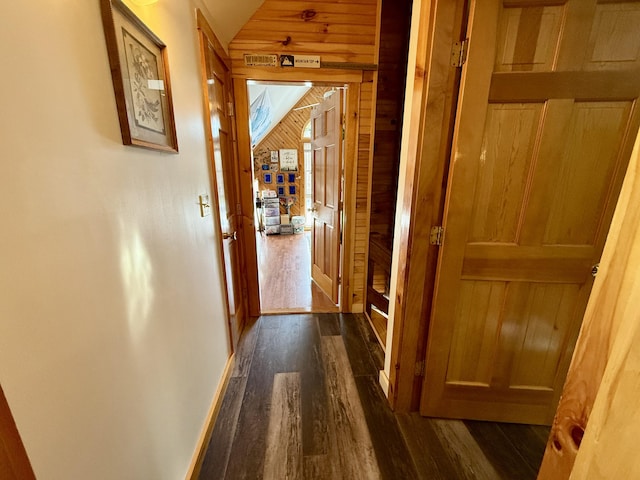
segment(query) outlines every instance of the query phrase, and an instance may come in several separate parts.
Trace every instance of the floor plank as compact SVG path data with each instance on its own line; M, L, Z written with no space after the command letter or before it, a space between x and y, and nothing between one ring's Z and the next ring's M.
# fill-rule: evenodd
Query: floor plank
M325 456L330 452L328 422L329 410L320 342L320 330L316 316L307 316L301 321L300 336L300 347L302 356L300 362L301 370L301 393L302 405L301 409L302 421L302 433L303 455L308 456Z
M311 279L311 256L309 240L309 232L304 234L267 236L257 233L256 238L261 306L262 313L338 312L338 308L319 288Z
M474 421L464 421L465 425L486 456L503 478L507 479L516 478L520 480L536 480L538 467L534 468L526 461L522 454L513 444L498 424L488 422ZM518 429L522 432L522 428Z
M406 480L418 479L417 473L399 429L397 425L397 421L386 400L377 382L377 377L372 375L364 376L355 377L356 384L378 463L381 474L381 478L391 480L401 479Z
M495 480L501 477L486 457L462 421L456 421L437 419L432 419L430 423L435 431L446 454L448 456L457 472L456 478L461 480L465 479L470 480Z
M340 336L326 336L321 338L323 359L325 366L325 371L329 401L332 407L336 436L336 441L340 457L340 465L343 478L351 479L362 478L373 480L381 478L380 472L368 429L362 406L358 400L358 394L344 343Z
M444 450L436 432L432 428L429 420L422 417L415 413L410 414L406 413L396 414L403 437L405 440L416 469L417 474L419 479L438 480L448 480L457 479L457 472L451 460Z
M283 479L294 480L302 479L303 469L302 456L300 398L300 373L277 373L274 378L271 410L268 431L266 439L266 450L263 476L264 480L279 480Z
M362 336L361 331L357 323L357 317L353 315L347 315L339 314L341 332L344 342L350 365L354 375L370 375L377 370L374 362L371 356L369 349Z
M243 334L236 355L236 362L203 464L201 480L225 479L300 478L319 480L354 479L499 480L524 480L535 477L549 430L544 427L423 418L417 414L398 414L391 411L378 383L381 350L367 320L360 315L314 314L263 316Z
M242 399L246 382L246 379L241 377L230 378L223 400L212 434L211 439L204 458L199 477L201 479L213 479L224 478L236 431L237 422L242 404Z
M226 478L234 479L261 478L264 465L265 448L272 391L273 379L275 375L279 357L275 354L280 351L279 336L279 328L264 328L267 323L263 323L260 328L254 354L255 356L251 366L242 402L242 407L237 424L236 432L227 468ZM261 321L270 318L262 317Z

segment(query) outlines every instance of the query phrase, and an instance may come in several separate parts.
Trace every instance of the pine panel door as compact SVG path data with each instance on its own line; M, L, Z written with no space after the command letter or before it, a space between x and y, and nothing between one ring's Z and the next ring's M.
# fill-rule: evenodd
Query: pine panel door
M470 4L468 57L463 72L445 206L444 242L440 252L420 410L424 415L541 424L549 424L553 418L592 285L592 266L598 264L637 131L639 121L637 102L640 91L640 3L586 0L552 1L475 1Z

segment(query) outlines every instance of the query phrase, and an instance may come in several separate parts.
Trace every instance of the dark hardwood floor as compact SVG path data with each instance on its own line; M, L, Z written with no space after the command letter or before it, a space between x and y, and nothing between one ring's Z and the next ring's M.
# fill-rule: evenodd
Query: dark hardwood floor
M544 450L548 428L531 426L423 418L416 414L393 414L378 383L378 373L383 364L383 353L364 316L329 313L263 316L247 327L239 345L235 365L201 470L200 479L258 479L273 480L296 479L337 479L522 480L535 479Z

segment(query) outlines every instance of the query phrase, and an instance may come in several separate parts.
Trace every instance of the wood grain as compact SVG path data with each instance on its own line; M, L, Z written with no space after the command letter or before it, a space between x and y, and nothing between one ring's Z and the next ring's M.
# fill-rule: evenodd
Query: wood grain
M332 312L336 312L340 309L327 297L311 279L311 261L309 232L302 234L269 236L256 234L261 305L262 314L273 313Z
M388 396L393 407L401 411L415 410L418 406L422 378L415 375L415 364L423 360L435 273L438 249L426 242L431 227L441 223L444 197L443 183L446 177L450 153L450 143L460 72L450 66L451 45L462 38L464 1L438 2L436 9L432 9L433 3L421 2L413 14L412 29L416 34L410 47L410 68L407 73L409 89L406 94L399 191L397 218L403 220L395 227L394 248L395 289L390 290L390 318L392 318L392 344L387 346L388 359L385 365L385 370L390 382Z
M381 478L376 457L366 423L362 406L358 400L358 394L349 363L349 360L342 337L321 337L322 352L325 369L327 388L330 403L332 407L336 436L337 448L340 455L340 464L343 478L365 478L373 480Z
M459 479L480 480L492 480L500 477L498 473L484 455L482 451L462 422L452 422L444 420L434 419L431 424L436 433L439 437L445 451L445 454L449 457L457 472L455 478ZM455 448L451 447L455 444Z
M615 344L623 338L632 338L633 332L629 323L635 321L634 306L633 286L637 279L637 257L632 256L638 249L639 239L640 212L637 207L640 197L640 179L639 168L640 142L636 141L635 147L603 254L593 291L586 310L582 327L553 424L551 434L540 471L540 480L569 478L577 456L582 447L578 441L585 430L591 429L596 399L599 392L613 404L615 398L625 403L625 397L604 383L605 369L613 357ZM608 428L609 406L599 411L599 420L593 420L594 433ZM592 462L587 455L580 453L582 461L577 478L585 478L586 472L598 475L592 468ZM604 463L613 469L616 452L608 452ZM621 435L634 422L626 415L625 421L619 425ZM622 378L622 366L618 362L610 372L612 376ZM631 355L632 349L623 343L616 355ZM601 454L597 449L593 449L593 440L591 436L589 450L597 459ZM627 472L612 474L610 478L632 478ZM616 445L623 446L622 439L616 434ZM621 412L628 412L621 404ZM628 371L633 371L630 365Z
M546 436L530 426L483 424L485 436L465 434L463 429L474 431L460 421L443 421L446 428L436 429L433 420L414 415L407 416L397 415L391 411L377 382L378 366L371 361L359 365L361 375L355 376L352 366L355 353L380 359L381 349L363 315L305 314L263 316L240 342L237 355L250 357L237 376L230 381L200 476L201 480L252 478L285 478L287 467L291 476L322 480L361 478L406 479L463 479L466 471L487 472L487 459L498 474L495 480L529 480L543 450ZM371 470L371 455L375 459L378 470ZM453 456L452 451L462 451L462 458ZM458 433L443 436L439 430Z
M266 439L266 450L263 476L264 480L274 480L287 479L296 480L302 478L303 470L301 432L300 379L300 373L280 373L275 375L274 380L268 431Z
M563 32L552 46L542 33L544 21L555 22L553 14L537 7L523 7L517 23L512 10L497 2L471 2L469 53L464 69L453 146L454 163L449 176L444 220L445 238L441 251L430 327L422 412L432 416L543 424L550 424L562 387L593 280L589 268L598 263L640 118L632 108L640 89L618 90L621 71L585 72L585 44ZM565 23L574 29L572 35L584 39L601 20L592 2L567 2ZM513 77L505 94L500 102L491 98L493 76ZM547 52L558 52L559 57L566 48L574 49L575 56L568 65L555 66ZM512 71L495 73L497 68L513 53ZM588 80L606 73L608 80L591 85ZM530 102L532 84L543 97ZM530 39L538 42L542 56L531 49ZM510 26L501 38L499 26L506 21ZM478 129L478 118L485 129Z
M0 477L9 480L35 480L35 476L25 449L8 404L5 395L0 385Z
M266 0L230 43L230 54L234 62L233 68L243 66L243 54L248 53L304 53L321 55L323 60L329 62L347 62L376 63L376 29L378 20L376 0L333 2L320 1L311 3L307 2L284 2L277 0Z

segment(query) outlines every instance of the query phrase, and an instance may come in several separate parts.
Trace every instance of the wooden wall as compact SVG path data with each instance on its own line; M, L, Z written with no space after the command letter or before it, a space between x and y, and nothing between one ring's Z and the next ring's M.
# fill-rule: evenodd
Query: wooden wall
M362 312L366 285L366 264L368 243L370 198L369 189L377 76L378 48L379 0L301 1L266 0L232 41L229 48L234 78L276 81L311 81L317 84L352 85L348 94L347 129L348 143L353 144L353 150L347 145L345 214L346 230L343 234L346 266L343 275L343 286L345 293L343 300L343 311ZM267 67L244 67L244 54L311 54L320 56L322 68L314 69ZM243 211L250 206L243 204ZM254 166L249 166L251 174Z
M280 172L279 163L270 163L270 152L282 149L298 149L298 172L282 172L285 176L285 196L289 197L288 188L291 184L296 186L296 200L290 209L290 215L306 215L304 198L305 194L304 183L304 157L302 135L303 130L310 118L311 107L296 111L295 108L316 103L322 102L324 92L330 87L312 87L301 99L253 150L254 166L254 174L259 186L259 191L266 189L276 190L278 186L275 182L275 175ZM274 178L272 184L264 184L264 172L272 173ZM287 182L288 173L294 173L296 177L296 183ZM263 170L263 164L271 167L269 171ZM286 209L281 208L281 213L286 213Z
M384 0L382 4L381 34L378 77L377 100L373 162L371 218L370 234L380 237L383 245L390 251L392 247L392 240L397 190L403 106L406 77L411 5L411 0Z
M377 0L320 1L274 0L266 0L263 4L236 36L230 44L230 54L233 62L232 67L236 75L252 71L244 66L244 54L250 53L285 54L304 54L321 55L322 63L351 63L376 64Z

